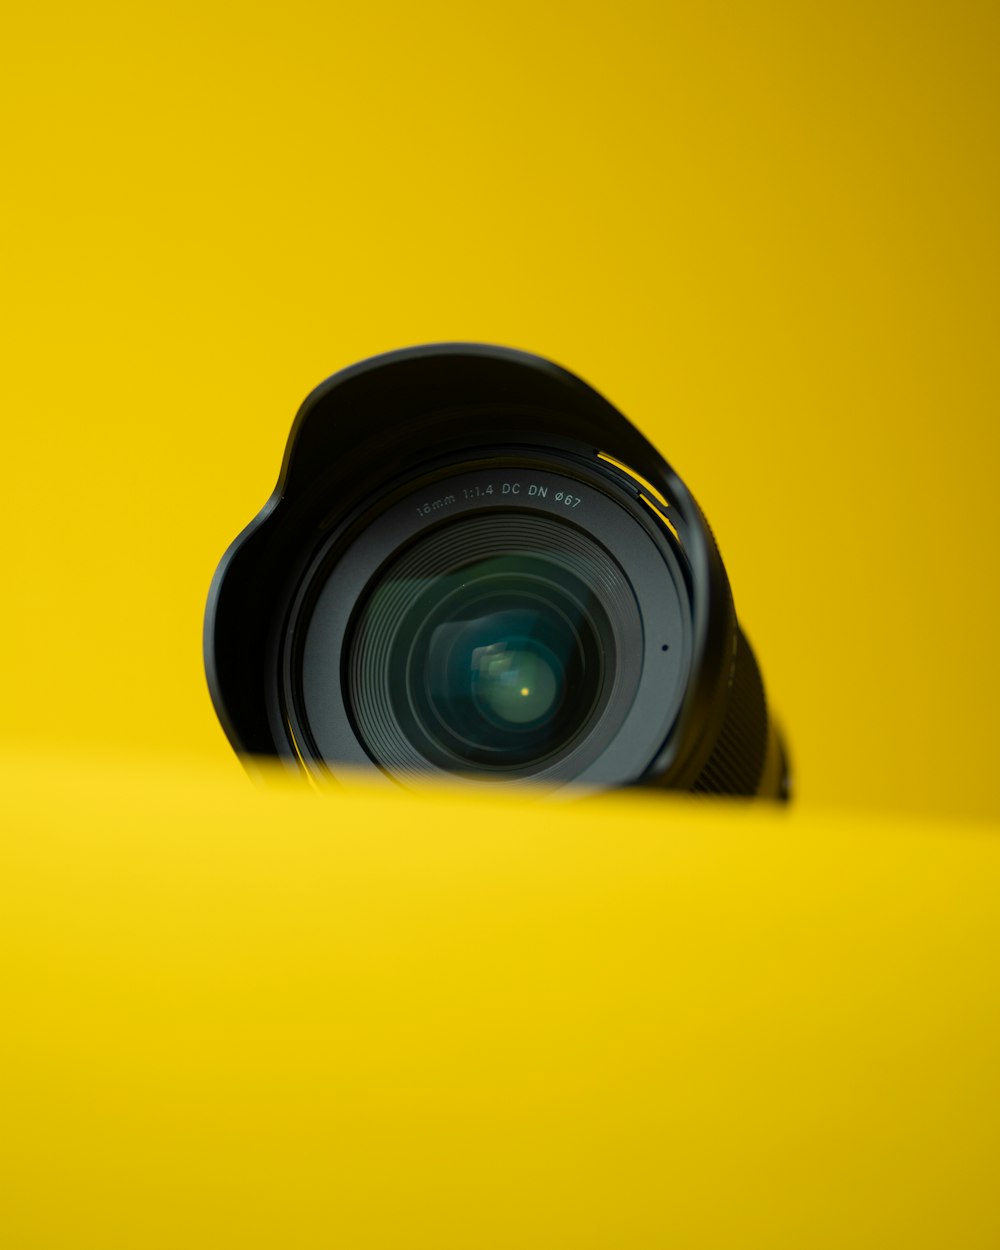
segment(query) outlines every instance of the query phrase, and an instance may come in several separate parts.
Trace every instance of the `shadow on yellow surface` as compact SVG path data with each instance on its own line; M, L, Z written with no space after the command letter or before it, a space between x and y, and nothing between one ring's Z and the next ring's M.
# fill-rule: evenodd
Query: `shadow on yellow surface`
M995 1185L1000 1098L998 993L1000 841L988 826L630 795L545 803L508 795L484 804L449 794L398 795L351 788L330 799L299 786L258 789L241 777L177 760L21 757L3 762L0 927L5 958L3 1242L13 1247L456 1247L995 1247L1000 1234Z

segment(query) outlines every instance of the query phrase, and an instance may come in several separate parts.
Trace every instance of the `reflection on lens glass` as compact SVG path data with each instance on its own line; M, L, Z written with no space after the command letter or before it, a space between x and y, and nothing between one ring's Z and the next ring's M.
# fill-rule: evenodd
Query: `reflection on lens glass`
M479 700L503 721L519 725L534 723L549 713L556 699L558 684L553 668L541 655L526 649L509 649L507 643L502 642L474 649L472 659L474 684Z
M461 594L452 608L451 619L435 626L430 633L427 655L427 696L442 724L453 730L465 726L462 736L499 749L505 741L496 732L541 728L558 709L565 691L567 666L573 665L580 645L578 627L547 603L518 610L509 608L475 615L463 611ZM504 594L504 604L518 599L516 587ZM488 597L496 602L495 590Z
M441 579L410 654L409 687L416 690L415 703L430 735L468 758L502 765L545 754L577 728L592 704L601 663L585 640L591 634L581 604L519 570L512 578L509 564L487 561L468 569L453 581ZM578 698L569 698L570 685Z

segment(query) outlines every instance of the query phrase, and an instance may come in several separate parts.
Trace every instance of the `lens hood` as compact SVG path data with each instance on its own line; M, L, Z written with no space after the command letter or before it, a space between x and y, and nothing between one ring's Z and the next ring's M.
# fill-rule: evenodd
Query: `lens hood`
M413 347L365 360L334 375L309 394L295 418L276 489L262 510L225 552L210 589L204 635L207 682L223 729L242 758L273 757L320 778L359 767L390 783L442 775L478 785L525 779L553 788L575 782L599 786L643 784L707 793L788 797L786 753L768 712L757 662L738 624L726 572L712 533L689 490L656 449L616 408L578 377L543 358L498 346L458 343Z

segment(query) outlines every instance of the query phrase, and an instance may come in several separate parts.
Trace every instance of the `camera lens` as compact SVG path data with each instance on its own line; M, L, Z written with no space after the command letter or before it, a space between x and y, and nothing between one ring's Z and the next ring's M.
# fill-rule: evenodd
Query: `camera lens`
M563 521L511 512L447 523L408 548L373 580L347 640L348 707L369 754L383 766L403 773L434 769L499 778L538 776L565 762L608 714L608 703L623 648L640 634L638 610L623 572L587 535Z
M478 344L446 344L410 349L361 363L328 380L305 401L293 428L277 490L261 514L232 545L216 572L206 617L206 666L213 700L229 739L244 757L275 756L321 780L361 767L376 780L405 785L430 776L480 786L525 779L551 790L570 783L604 787L641 783L708 793L787 796L785 752L768 711L756 660L736 619L729 584L711 532L686 486L622 414L578 378L535 356Z

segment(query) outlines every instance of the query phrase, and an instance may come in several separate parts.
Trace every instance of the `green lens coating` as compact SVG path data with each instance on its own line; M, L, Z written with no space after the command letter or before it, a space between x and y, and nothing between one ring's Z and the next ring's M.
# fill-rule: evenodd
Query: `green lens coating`
M503 721L516 725L529 724L548 714L556 700L559 683L550 663L535 651L516 648L505 641L475 648L472 655L473 677L479 702Z

